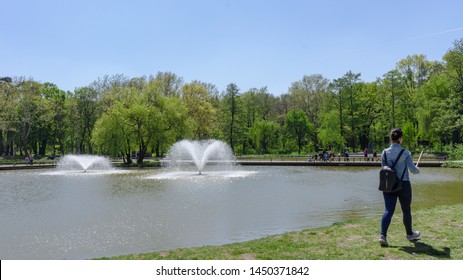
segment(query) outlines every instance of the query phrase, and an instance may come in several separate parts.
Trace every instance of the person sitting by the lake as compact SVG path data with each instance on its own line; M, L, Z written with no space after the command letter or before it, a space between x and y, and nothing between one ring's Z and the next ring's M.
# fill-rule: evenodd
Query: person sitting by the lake
M365 161L368 161L368 151L366 147L365 147L364 151L364 155Z
M391 144L389 148L385 149L382 154L382 166L392 166L397 161L394 168L401 178L403 173L402 185L402 189L394 193L383 192L385 208L381 221L381 235L379 241L382 246L388 246L387 238L387 234L396 206L398 198L401 205L403 216L403 222L406 232L406 239L410 241L420 239L420 231L413 231L412 224L411 206L412 196L412 192L408 170L417 175L420 171L418 167L414 165L410 150L402 148L403 134L402 130L399 128L395 128L391 130L390 135ZM402 155L398 159L399 153L404 149Z
M316 155L313 155L309 154L308 157L308 161L311 162L316 161Z

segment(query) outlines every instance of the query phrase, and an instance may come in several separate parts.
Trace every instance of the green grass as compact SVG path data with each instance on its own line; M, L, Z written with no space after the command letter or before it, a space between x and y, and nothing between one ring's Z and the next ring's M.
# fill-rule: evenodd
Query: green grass
M414 227L422 232L422 240L415 242L409 242L405 237L405 233L399 208L393 218L388 234L388 240L390 247L384 248L380 247L378 240L379 236L380 216L373 218L366 218L333 224L332 226L287 233L263 238L246 242L229 244L221 246L207 246L195 248L185 248L166 251L129 255L116 257L111 259L127 259L132 260L153 259L176 260L216 260L239 259L260 259L269 260L273 259L284 260L310 259L333 260L356 260L360 259L373 260L398 259L403 260L435 260L439 259L450 260L463 260L463 204L447 206L440 206L413 212Z
M461 161L448 161L444 162L443 167L454 168L463 168L463 161L459 160Z

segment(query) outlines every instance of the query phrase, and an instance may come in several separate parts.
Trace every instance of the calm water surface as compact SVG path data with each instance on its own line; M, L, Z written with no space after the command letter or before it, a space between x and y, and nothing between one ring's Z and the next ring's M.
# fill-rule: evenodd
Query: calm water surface
M205 245L215 245L248 240L274 234L328 225L334 222L358 217L378 216L378 228L383 206L381 193L377 190L378 168L333 167L329 168L309 167L242 167L233 171L204 171L202 176L197 176L195 172L172 172L166 169L156 169L86 173L70 173L54 171L4 171L0 173L0 259L82 259ZM463 169L423 168L420 175L412 175L413 209L445 204L463 203Z

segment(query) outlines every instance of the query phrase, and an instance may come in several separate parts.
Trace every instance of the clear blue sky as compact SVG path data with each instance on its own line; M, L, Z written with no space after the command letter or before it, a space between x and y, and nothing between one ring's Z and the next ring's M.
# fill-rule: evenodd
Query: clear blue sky
M236 83L242 92L252 88L268 87L269 92L276 95L287 92L292 82L300 80L304 75L321 74L331 80L341 77L348 71L361 74L362 80L370 82L394 68L397 62L408 55L423 54L430 60L440 60L456 39L463 38L463 1L453 0L399 0L377 1L335 0L321 1L283 0L279 1L267 0L178 0L164 1L132 0L128 1L106 0L13 0L0 0L0 76L24 76L42 82L53 82L61 89L73 91L77 87L85 86L105 75L122 74L132 77L155 74L159 71L170 71L183 78L186 83L195 80L215 84L222 92L230 82Z

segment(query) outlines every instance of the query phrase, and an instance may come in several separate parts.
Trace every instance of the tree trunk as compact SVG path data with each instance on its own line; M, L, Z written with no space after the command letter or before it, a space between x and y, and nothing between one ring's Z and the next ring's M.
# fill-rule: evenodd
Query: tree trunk
M155 148L155 153L156 157L160 157L162 156L161 151L161 145L160 143L156 143Z
M453 145L461 143L460 131L457 130L453 130L452 133L452 139Z
M147 149L148 148L144 145L142 145L139 150L137 161L138 166L143 164L143 162Z
M131 153L129 152L125 154L123 154L123 159L124 163L128 165L131 164L132 164Z
M43 139L41 142L38 153L39 155L44 156L46 153L47 139Z

